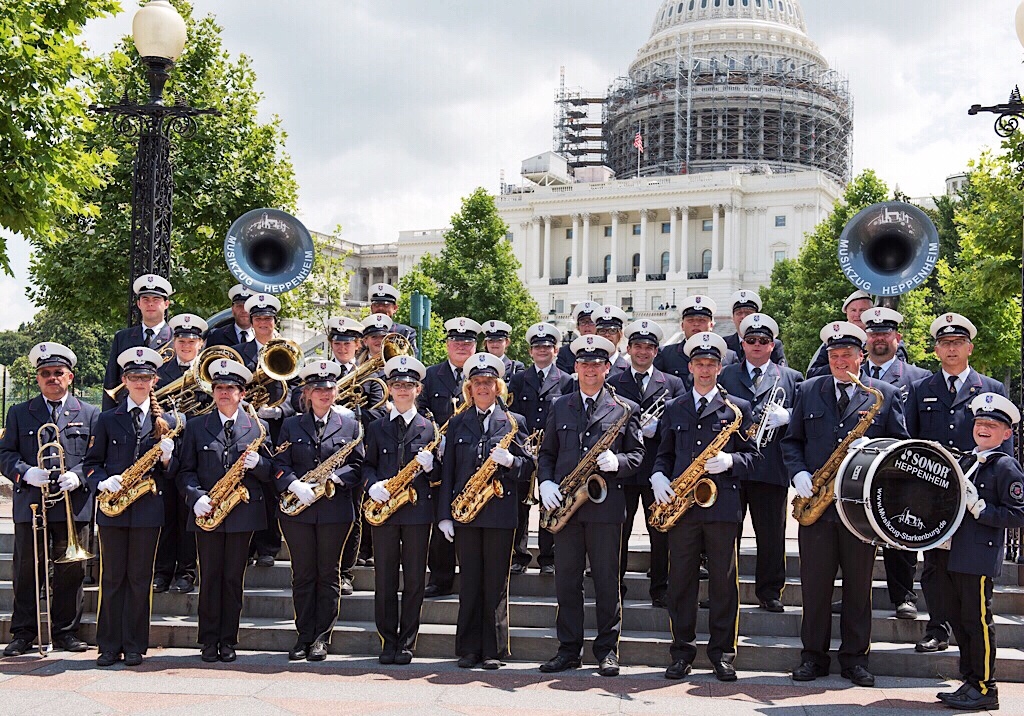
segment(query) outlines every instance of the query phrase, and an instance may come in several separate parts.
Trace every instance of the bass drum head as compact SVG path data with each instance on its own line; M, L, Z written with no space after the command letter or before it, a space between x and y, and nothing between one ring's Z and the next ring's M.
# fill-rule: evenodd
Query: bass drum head
M850 449L837 471L835 488L837 513L847 529L864 542L875 544L886 543L880 534L876 534L865 510L867 480L874 462L885 449L899 440L890 438L880 438L871 440L856 448Z

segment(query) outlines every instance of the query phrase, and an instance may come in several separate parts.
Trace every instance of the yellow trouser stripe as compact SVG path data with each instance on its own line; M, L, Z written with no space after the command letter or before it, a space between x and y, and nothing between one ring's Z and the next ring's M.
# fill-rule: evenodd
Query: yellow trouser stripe
M987 683L991 678L990 666L991 662L991 645L987 620L985 589L986 576L981 576L979 584L980 614L981 624L984 646L984 655L983 678L980 684L980 690L983 695L988 695L988 690Z

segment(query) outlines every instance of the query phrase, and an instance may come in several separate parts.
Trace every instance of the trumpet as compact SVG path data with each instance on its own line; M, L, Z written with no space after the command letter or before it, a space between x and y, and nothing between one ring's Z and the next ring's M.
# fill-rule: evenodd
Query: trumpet
M783 407L786 397L786 390L778 385L779 380L777 376L767 404L762 409L760 422L752 425L744 436L747 441L752 440L760 451L773 441L777 430L775 427L767 428L769 416L776 410Z
M271 340L260 349L257 360L257 369L246 387L246 400L256 409L264 407L276 407L282 404L288 397L289 392L287 382L297 376L302 364L303 352L298 344L291 340L280 338L276 338ZM270 397L270 385L275 382L281 385L281 397L272 403Z
M647 427L653 421L660 418L664 413L666 406L665 394L667 394L667 390L661 393L657 399L650 406L640 413L639 417L641 428Z
M528 505L534 505L539 504L540 500L537 494L537 475L538 469L536 460L539 454L540 448L543 442L544 429L538 429L529 434L523 446L524 451L528 453L535 461L526 497L523 502Z
M363 386L369 383L376 383L380 385L383 395L382 399L367 409L373 410L385 404L389 397L389 391L385 382L375 375L383 366L386 361L395 356L401 355L412 356L412 350L407 338L399 334L387 334L383 340L380 355L367 358L350 373L342 378L337 384L338 394L335 403L349 408L353 410L357 407L366 408L368 399Z

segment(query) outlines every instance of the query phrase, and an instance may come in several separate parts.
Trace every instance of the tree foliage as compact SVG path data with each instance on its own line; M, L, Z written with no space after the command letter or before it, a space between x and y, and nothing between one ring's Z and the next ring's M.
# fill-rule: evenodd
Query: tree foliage
M290 159L283 151L285 135L276 116L268 123L258 122L257 111L263 95L255 89L256 76L249 57L231 58L222 46L221 28L212 16L196 19L187 0L173 0L187 24L189 40L166 85L165 103L183 100L197 107L218 109L222 115L199 117L194 136L173 135L171 157L174 179L171 281L176 290L174 312L188 311L207 316L224 307L226 290L235 282L223 263L223 240L233 220L250 209L267 206L293 212L298 192ZM132 171L137 139L117 133L110 118L104 117L81 140L87 151L111 150L117 162L101 174L102 187L87 186L84 199L100 208L98 213L61 221L60 230L33 239L30 299L61 314L81 316L113 329L124 325L128 291ZM124 95L137 102L146 100L148 90L140 60L130 38L124 38L116 50L103 58L99 78L91 83L102 105L116 105Z
M339 225L332 236L313 234L315 253L312 271L308 279L298 287L281 295L282 317L298 318L312 328L325 331L328 318L345 314L345 299L352 271L346 267L345 262L348 254L338 249L337 239L342 231Z

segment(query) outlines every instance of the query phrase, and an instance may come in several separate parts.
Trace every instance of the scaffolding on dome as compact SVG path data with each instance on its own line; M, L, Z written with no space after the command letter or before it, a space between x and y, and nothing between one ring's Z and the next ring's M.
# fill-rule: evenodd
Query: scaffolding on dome
M560 74L560 85L555 98L554 150L567 159L569 167L575 170L583 167L606 165L607 146L604 137L603 109L606 99L603 95L589 94L578 88L566 90L564 66Z

